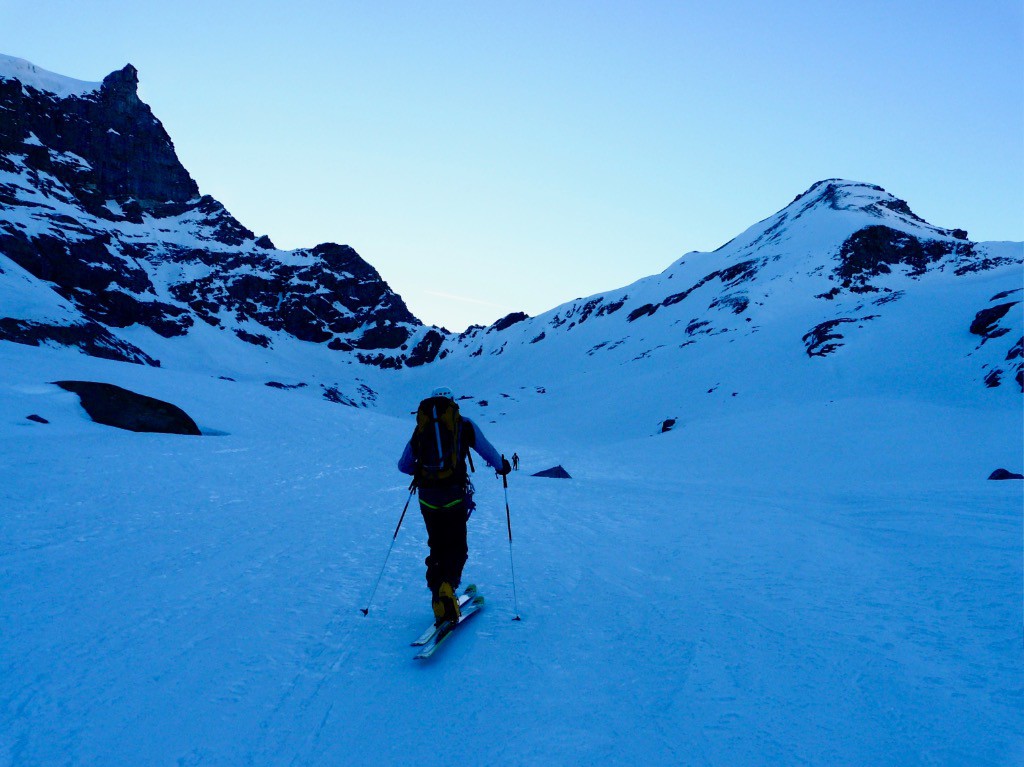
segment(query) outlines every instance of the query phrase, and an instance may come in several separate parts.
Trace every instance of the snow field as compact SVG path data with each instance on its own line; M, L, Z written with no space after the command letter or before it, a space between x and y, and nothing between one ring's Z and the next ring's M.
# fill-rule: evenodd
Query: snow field
M671 434L602 442L575 440L560 425L522 418L481 425L499 450L524 457L509 486L520 623L514 617L503 489L489 472L479 471L466 579L478 583L489 605L428 663L415 663L409 643L431 619L422 563L427 544L413 501L367 618L362 614L408 493L406 479L393 468L412 421L326 403L313 395L7 345L2 350L0 533L0 764L435 764L457 730L464 764L1015 764L1021 756L1021 485L983 479L998 460L1019 447L1014 411L869 398L687 418ZM140 436L90 423L72 395L45 384L62 376L106 380L181 404L214 437ZM527 474L559 462L573 480L530 479ZM595 405L584 386L570 420ZM32 411L50 418L48 426L23 420Z

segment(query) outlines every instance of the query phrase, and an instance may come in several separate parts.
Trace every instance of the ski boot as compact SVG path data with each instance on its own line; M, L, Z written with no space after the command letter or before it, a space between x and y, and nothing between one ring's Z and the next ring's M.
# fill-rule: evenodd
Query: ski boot
M458 600L450 583L444 581L438 589L436 594L433 599L432 606L435 618L435 625L439 625L446 621L457 623L460 617L460 610Z

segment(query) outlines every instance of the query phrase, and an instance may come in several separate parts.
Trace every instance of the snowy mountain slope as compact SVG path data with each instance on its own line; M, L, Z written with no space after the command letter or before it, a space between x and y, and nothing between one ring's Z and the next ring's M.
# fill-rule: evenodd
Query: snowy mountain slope
M593 412L592 419L619 418L613 403L628 401L631 414L642 415L629 433L650 434L662 421L713 407L739 408L752 396L774 401L827 400L871 391L957 401L983 400L997 406L1014 406L1024 385L1022 357L1024 248L1020 243L970 243L962 233L933 228L912 214L906 204L875 186L833 179L817 184L776 215L756 225L713 253L689 253L663 272L620 289L571 302L535 318L522 319L503 328L476 329L444 342L436 363L406 376L423 383L441 377L463 382L463 390L488 406L474 412L510 413L523 408L549 415L571 401L582 378L600 377L608 405ZM675 383L670 389L658 384L667 377ZM603 422L594 431L607 431Z
M494 328L474 330L441 351L469 356L498 355L526 344L538 344L573 332L580 336L585 322L590 332L576 347L596 338L601 345L587 347L586 354L606 354L627 341L632 352L673 337L677 345L706 344L708 337L728 336L727 341L759 332L765 323L803 312L805 323L824 317L826 323L886 311L883 307L902 300L908 292L928 290L933 276L945 274L958 277L995 273L1009 291L1017 287L1024 255L1021 243L970 243L963 233L937 229L918 219L904 203L878 187L854 182L832 180L818 183L777 214L751 228L713 253L689 253L659 275L642 279L624 288L570 303L496 333ZM840 345L818 343L829 329L812 324L800 338L808 354L824 356Z
M426 534L413 510L404 522L368 618L362 614L408 492L393 463L411 427L410 420L332 404L300 392L2 343L0 490L0 637L0 764L438 764L440 731L459 733L461 764L601 764L1015 764L1022 757L1021 482L986 482L981 471L1020 447L1020 432L1006 426L1021 410L872 397L706 412L704 419L662 435L590 443L524 415L486 427L498 449L523 453L524 467L509 483L518 607L523 620L515 623L501 483L479 472L467 574L487 595L489 607L428 665L414 663L408 643L431 617L422 574ZM91 424L71 394L44 383L60 376L111 382L185 406L209 436L143 435ZM605 394L601 379L580 378L566 421L585 421ZM555 455L571 465L573 480L532 479L526 475Z
M0 125L0 281L23 283L25 270L40 282L32 291L51 290L82 317L73 323L39 318L13 304L0 305L0 335L15 342L71 344L88 353L150 364L180 364L205 352L193 334L200 325L233 337L239 355L278 344L318 344L343 353L332 357L383 367L418 363L416 344L424 331L376 271L351 248L328 243L294 251L278 251L266 237L257 238L212 197L200 195L197 185L177 159L170 137L137 94L138 74L131 65L88 87L9 56L0 58L0 108L7 116ZM155 339L193 340L170 349ZM153 354L150 344L171 355L167 360ZM197 347L175 355L179 346Z

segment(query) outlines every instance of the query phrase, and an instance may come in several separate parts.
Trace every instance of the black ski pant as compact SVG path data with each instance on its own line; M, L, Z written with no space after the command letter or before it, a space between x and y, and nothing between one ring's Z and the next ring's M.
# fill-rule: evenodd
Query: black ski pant
M429 553L425 560L427 585L435 596L441 584L448 581L454 590L459 586L463 569L468 558L467 525L472 503L472 495L461 488L453 490L420 489L420 505L428 536Z

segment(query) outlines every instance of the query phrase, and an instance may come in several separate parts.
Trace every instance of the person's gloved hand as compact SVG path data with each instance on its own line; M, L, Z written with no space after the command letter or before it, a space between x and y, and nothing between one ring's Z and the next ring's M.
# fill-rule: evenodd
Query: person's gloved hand
M502 460L502 466L500 470L496 470L496 474L503 476L509 474L512 470L511 466L506 458L505 459L503 455Z

